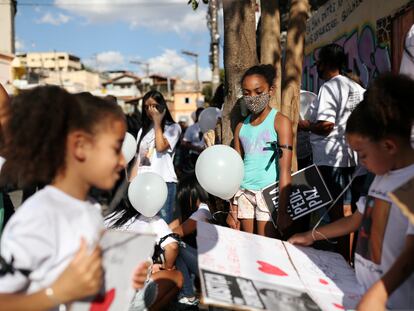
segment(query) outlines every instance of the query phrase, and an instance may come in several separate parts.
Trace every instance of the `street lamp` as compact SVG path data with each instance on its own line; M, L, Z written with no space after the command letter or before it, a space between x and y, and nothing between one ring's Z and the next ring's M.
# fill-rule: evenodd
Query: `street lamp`
M181 53L188 56L193 57L195 60L195 66L196 84L197 92L200 92L200 85L199 76L198 55L199 57L198 53L193 52L185 50L182 50ZM198 98L198 93L197 96Z

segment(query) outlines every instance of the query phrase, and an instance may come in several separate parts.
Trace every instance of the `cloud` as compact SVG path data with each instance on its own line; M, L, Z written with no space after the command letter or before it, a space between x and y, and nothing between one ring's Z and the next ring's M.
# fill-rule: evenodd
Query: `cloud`
M166 49L163 54L146 60L150 63L150 72L174 77L179 77L186 80L195 80L195 64L194 60L186 57L180 54L178 54L176 50ZM199 77L200 81L211 80L211 70L206 67L199 67Z
M129 24L131 28L142 28L142 27L164 32L170 31L174 31L178 33L191 32L203 32L207 30L206 23L206 15L207 5L200 5L197 11L193 11L185 0L90 0L85 4L75 6L68 0L55 0L55 5L60 8L72 13L84 17L89 23L101 23L119 21L125 22Z
M57 26L59 25L68 23L72 18L71 16L65 15L61 13L53 14L50 12L46 12L41 18L36 21L39 24L49 24Z
M16 36L15 43L15 47L16 51L20 52L25 49L25 45L24 41L17 37Z
M88 66L93 67L97 69L102 71L109 70L116 70L121 69L126 66L125 65L125 59L123 55L118 51L107 51L96 54L94 57L85 59L82 61Z

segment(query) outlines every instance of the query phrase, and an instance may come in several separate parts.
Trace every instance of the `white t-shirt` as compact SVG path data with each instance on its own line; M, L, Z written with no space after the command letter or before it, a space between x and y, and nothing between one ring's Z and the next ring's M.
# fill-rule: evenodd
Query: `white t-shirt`
M187 128L184 135L183 140L183 141L191 143L193 146L198 147L204 147L205 144L203 136L200 127L199 123L197 122ZM201 135L201 140L200 138Z
M359 232L355 258L355 265L356 275L359 282L366 290L370 287L388 271L402 251L405 245L406 235L414 235L414 227L402 213L400 209L393 203L387 195L387 193L394 190L406 182L414 176L414 164L399 170L392 171L382 176L376 176L370 187L367 198L363 198L358 201L358 211L364 215L361 227ZM414 274L412 274L390 297L387 304L388 308L401 309L414 309Z
M200 221L207 222L207 221L212 219L212 216L210 211L208 205L204 203L200 203L199 207L198 208L189 218L195 221Z
M310 106L310 122L323 121L327 121L335 124L331 133L327 136L318 135L311 133L310 138L313 156L313 160L316 165L323 165L335 167L351 167L356 166L356 156L349 147L346 141L345 136L346 123L350 114L363 98L365 89L355 82L345 76L337 75L323 84L320 89L316 100Z
M45 288L51 285L67 266L80 246L82 236L91 250L99 241L101 233L104 229L103 221L99 204L93 204L88 201L81 201L52 186L47 186L31 197L17 210L5 227L1 240L1 255L9 262L14 258L13 267L21 269L26 269L31 271L28 277L18 272L0 277L0 293L13 293L20 292L29 294Z
M143 138L140 145L138 156L138 164L139 162L138 174L144 172L154 172L161 176L165 182L177 182L177 178L173 164L173 158L176 145L180 138L181 133L181 129L179 125L175 123L165 126L163 135L168 142L170 147L164 152L160 153L155 150L155 133L154 128L151 128L147 134ZM138 132L137 141L139 141L142 133L142 129Z
M155 233L157 236L157 243L165 236L172 233L172 231L164 220L158 216L156 216L149 218L142 215L138 217L134 217L128 220L127 222L117 229L122 230L135 232L140 233ZM118 218L116 216L105 220L105 226L109 229L115 223ZM167 237L161 245L162 248L171 243L176 243L177 241L171 237Z

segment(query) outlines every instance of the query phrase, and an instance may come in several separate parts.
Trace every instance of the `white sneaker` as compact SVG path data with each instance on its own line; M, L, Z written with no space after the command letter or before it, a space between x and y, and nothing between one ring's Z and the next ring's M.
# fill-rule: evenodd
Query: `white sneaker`
M187 297L183 296L177 301L181 304L189 305L193 306L197 306L200 302L197 298L193 296L194 297Z

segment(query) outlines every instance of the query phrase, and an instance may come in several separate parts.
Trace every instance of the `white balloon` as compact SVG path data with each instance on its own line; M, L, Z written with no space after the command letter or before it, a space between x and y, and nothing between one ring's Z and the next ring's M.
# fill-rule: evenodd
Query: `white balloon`
M197 180L204 189L211 194L226 200L232 198L238 190L243 179L244 173L244 165L241 156L231 147L224 145L214 145L204 150L198 158L195 169Z
M204 109L200 114L199 119L200 131L201 129L202 133L206 133L208 130L215 129L217 121L221 114L221 112L218 108L212 107L211 107Z
M134 157L136 152L137 147L137 143L136 140L133 135L127 132L126 132L122 146L122 152L124 156L127 165Z
M309 114L310 110L309 108L311 104L317 97L317 96L315 93L308 91L301 90L300 93L300 115L302 120L308 120L310 116Z
M154 217L158 213L165 203L167 198L168 192L167 186L165 182L162 177L157 174L150 172L145 172L137 175L132 181L129 186L128 191L128 197L132 205L138 212L146 217Z

